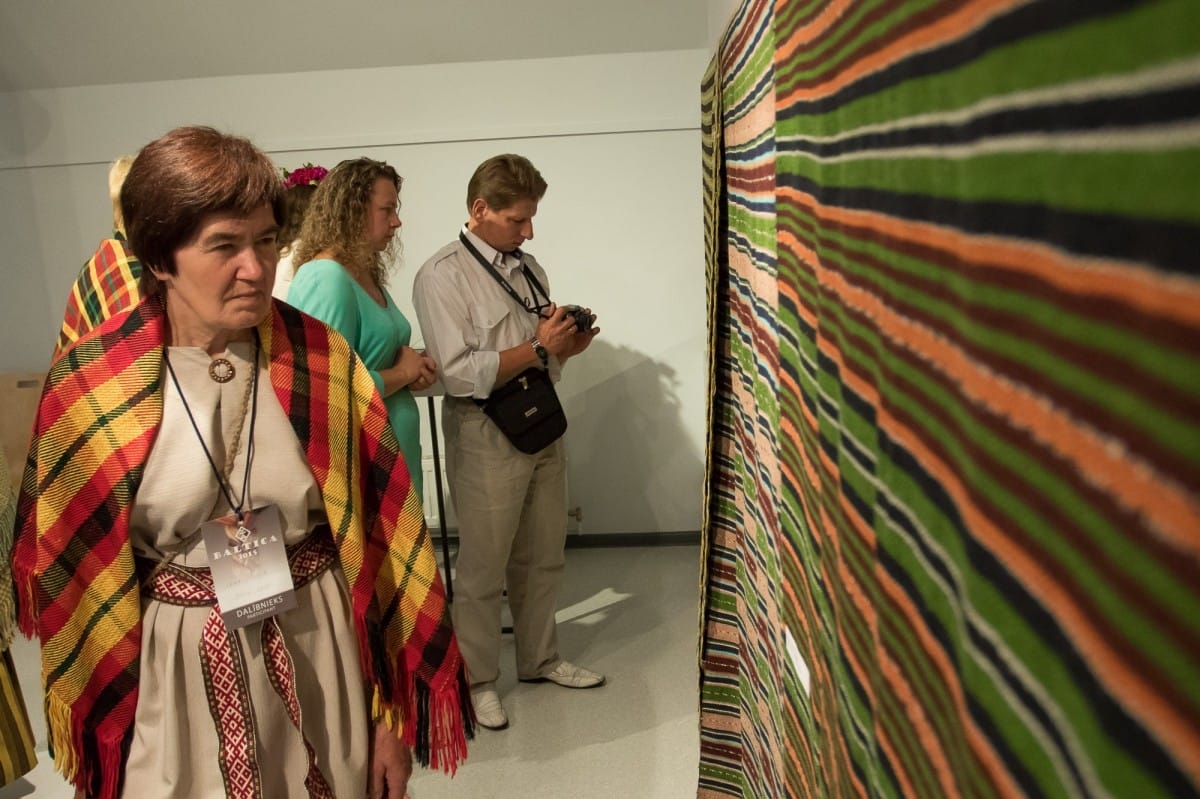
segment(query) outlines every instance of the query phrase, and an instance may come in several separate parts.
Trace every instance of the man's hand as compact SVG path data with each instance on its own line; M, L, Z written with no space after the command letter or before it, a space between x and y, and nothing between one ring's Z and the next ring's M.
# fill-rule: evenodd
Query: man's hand
M601 329L594 325L585 332L577 332L573 334L573 345L564 353L560 357L560 361L564 361L568 358L579 354L586 350Z
M595 327L586 332L578 332L574 317L569 314L565 307L560 307L552 303L545 312L545 316L538 323L536 333L538 339L550 354L557 356L561 361L578 354L585 350L600 329ZM591 309L583 309L589 314Z
M384 721L376 722L373 738L372 755L370 768L369 799L407 799L407 785L412 773L412 754L410 749L398 736L397 731L389 729Z

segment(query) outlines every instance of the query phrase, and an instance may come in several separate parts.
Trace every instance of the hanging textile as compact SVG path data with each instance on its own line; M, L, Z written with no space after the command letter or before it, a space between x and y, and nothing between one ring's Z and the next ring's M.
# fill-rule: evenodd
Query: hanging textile
M1133 4L1098 0L775 3L745 0L732 18L704 83L706 211L714 369L705 528L700 795L760 797L1175 797L1200 795L1200 458L1200 7L1181 0Z

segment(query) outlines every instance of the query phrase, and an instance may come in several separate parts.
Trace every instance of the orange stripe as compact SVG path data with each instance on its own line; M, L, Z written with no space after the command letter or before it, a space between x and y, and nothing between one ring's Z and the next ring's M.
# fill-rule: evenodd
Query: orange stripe
M836 558L837 582L828 583L841 585L856 612L863 616L874 643L874 651L860 653L864 656L873 658L871 663L886 680L896 670L887 668L888 661L880 643L878 608L862 588L854 573L848 566L841 542L843 535L853 531L844 529L837 519L825 516ZM843 656L854 665L860 683L868 694L873 711L879 711L884 702L872 689L875 683L858 657L857 643L847 638L847 629L839 624L838 628ZM915 797L919 795L911 781L907 766L916 765L911 757L897 754L892 761L897 778L906 788L902 795ZM875 540L873 531L863 529L857 514L852 512L849 516L840 513L840 520L856 530L869 549L874 549ZM925 756L924 761L941 760L943 768L934 767L936 771L945 773L944 757L938 755L940 742L921 733L921 743ZM911 691L901 680L889 679L892 689L891 694L901 705L912 706L914 702ZM876 722L874 731L877 742L881 744L886 736L879 722L879 712L873 712Z
M843 305L874 321L879 331L943 374L948 381L959 387L966 399L1006 420L1017 430L1025 429L1046 449L1072 462L1086 479L1147 520L1147 527L1182 551L1194 551L1200 548L1200 499L1132 452L1127 443L1107 436L1046 402L1043 396L996 373L929 328L895 312L882 297L850 284L841 272L823 267L813 256L814 272L825 289L836 292ZM852 214L831 209L830 218L873 217L871 227L886 230L890 235L921 240L908 234L918 232L923 236L932 232L924 225L900 225L876 214ZM980 259L984 252L1001 255L1001 262L1017 256L1005 246L989 246L961 235L954 250ZM1137 280L1124 287L1131 291L1125 298L1170 295L1160 281ZM1194 324L1200 327L1200 284L1186 312L1196 317ZM836 345L822 339L821 349L844 366ZM1110 284L1115 281L1092 274L1086 275L1089 290L1095 283ZM1059 272L1078 272L1069 260L1056 259ZM843 379L850 383L852 370L841 369ZM1049 268L1048 253L1046 262L1038 266ZM1028 268L1033 258L1022 262Z
M1101 298L1133 307L1148 315L1168 317L1183 325L1200 326L1200 283L1191 278L1166 276L1154 269L1135 263L1108 259L1073 257L1059 249L1027 240L974 235L952 228L924 222L911 221L881 213L849 209L821 204L811 195L788 186L779 186L776 191L780 198L810 211L821 221L876 230L893 238L910 241L930 248L956 253L966 266L975 263L999 267L1016 274L1028 276L1066 293ZM810 264L818 264L820 259L807 249Z
M816 99L831 94L871 73L880 71L916 53L933 49L941 45L958 40L1012 9L1027 4L1027 0L980 0L897 38L880 49L867 54L859 61L844 63L829 60L828 68L833 70L831 79L812 88L799 88L779 97L779 107L783 108L793 103ZM776 63L786 63L797 58L796 53L803 44L789 40L777 44Z
M1069 593L1061 588L1057 579L1036 556L1015 542L975 505L968 489L961 481L957 472L926 446L926 442L881 408L879 414L880 425L903 446L909 449L953 500L971 533L999 559L1045 608L1052 609L1065 632L1088 659L1108 692L1120 701L1131 715L1142 719L1148 729L1174 757L1193 780L1200 780L1200 760L1192 755L1200 749L1200 726L1183 709L1165 701L1154 685L1124 660L1121 652L1110 646L1106 630L1097 627Z
M966 705L960 673L946 655L940 644L932 634L921 610L914 605L909 595L881 569L877 573L879 588L892 600L892 606L908 624L908 629L916 636L929 665L934 667L950 695L958 717L959 727L991 782L1006 796L1020 796L1021 788L1015 782L992 745L991 739L979 729ZM943 757L937 761L943 767L950 769ZM896 677L901 680L904 676L896 669Z
M1041 395L994 372L936 332L897 313L879 296L848 283L841 272L818 268L824 287L836 292L845 307L855 309L877 323L879 331L915 355L961 390L964 399L1008 421L1013 430L1026 429L1042 447L1071 462L1089 483L1106 492L1148 521L1146 526L1184 552L1200 549L1200 499L1131 451L1128 443L1105 435L1049 403ZM834 350L832 343L822 349Z
M773 81L769 87L751 106L747 107L742 115L723 127L724 148L728 151L753 143L768 132L773 133L776 117L775 89ZM737 162L728 165L732 170L738 166Z
M956 481L953 471L940 462L902 425L880 407L874 385L864 384L853 371L842 367L841 376L862 395L871 397L879 415L877 422L897 439L903 441L948 490L954 482L956 505L971 512L966 515L971 529L980 535L980 541L997 541L1007 563L1020 566L1020 572L1032 576L1024 581L1034 593L1042 592L1044 606L1061 609L1064 623L1069 623L1075 638L1085 644L1085 650L1097 655L1098 676L1109 686L1125 686L1129 688L1128 708L1147 708L1152 716L1146 721L1153 729L1160 729L1177 742L1177 752L1195 751L1195 746L1200 746L1200 739L1183 715L1164 703L1150 684L1128 669L1118 653L1106 645L1105 638L1088 622L1085 610L1073 604L1066 592L1057 587L1053 578L1031 557L1000 533L970 501L966 488ZM865 315L880 322L881 330L886 331L906 323L896 322L874 297L862 306L871 306ZM925 357L933 364L947 364L956 359L930 341ZM839 350L827 344L821 348L841 366L846 367ZM865 294L846 286L839 276L834 277L841 292L848 295ZM809 423L815 428L816 422L804 411ZM1200 523L1189 530L1200 530ZM822 270L824 275L829 276L828 270Z
M995 553L1047 609L1052 607L1067 633L1093 665L1107 689L1134 715L1140 717L1195 779L1200 777L1200 759L1187 757L1184 753L1200 751L1200 729L1183 710L1168 701L1109 644L1108 631L1098 627L1038 558L1013 540L977 507L955 469L941 461L922 439L892 416L885 406L877 405L879 427L907 447L954 498L970 531ZM849 306L858 307L894 340L905 343L929 363L942 365L949 378L984 407L994 405L995 396L1006 397L1009 405L1018 404L1020 424L1063 448L1086 453L1138 485L1140 491L1135 496L1119 481L1101 483L1128 501L1140 500L1143 492L1156 496L1160 505L1143 506L1146 517L1185 551L1195 553L1200 532L1200 511L1195 510L1195 501L1172 490L1163 476L1145 475L1112 454L1084 430L1072 441L1065 431L1053 430L1053 425L1072 425L1071 419L1039 405L1036 397L1007 396L1016 392L996 376L978 371L962 354L931 333L892 313L880 300L846 284L840 275L821 269L828 284L835 287ZM1085 473L1093 473L1097 463L1076 454L1078 467ZM839 365L845 365L835 347L824 348Z
M901 797L921 797L920 793L916 790L909 777L907 771L904 767L911 761L908 755L897 750L893 744L892 738L883 728L880 720L882 715L886 714L886 709L875 715L875 722L873 726L874 739L878 747L887 753L893 767L891 770L901 788Z
M808 24L796 27L784 40L776 40L776 63L790 63L796 56L796 52L803 46L815 41L822 36L854 6L851 0L835 0L824 5L821 10ZM786 7L790 5L786 0L776 0L776 15L782 16L786 15Z

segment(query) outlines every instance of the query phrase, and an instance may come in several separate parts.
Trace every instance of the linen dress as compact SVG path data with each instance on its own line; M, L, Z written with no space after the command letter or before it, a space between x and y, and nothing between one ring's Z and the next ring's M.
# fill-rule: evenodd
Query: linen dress
M199 652L200 635L211 608L178 606L144 598L139 695L122 796L203 799L225 797L216 728L206 693ZM277 617L294 664L302 727L317 754L318 765L336 797L362 797L366 792L371 725L345 579L337 563L297 592L298 607ZM197 532L202 523L230 512L174 383L164 369L164 406L162 423L132 509L130 539L136 555L158 560L177 552L174 563L189 566L207 566L204 540ZM264 353L260 355L257 414L253 426L254 448L247 509L276 504L287 545L298 543L325 518L319 489L307 465L302 447L272 389ZM264 797L303 797L307 759L302 740L270 683L260 641L262 621L238 630L237 639L246 659ZM170 347L169 357L190 411L218 468L222 467L242 410L254 352L253 342L236 342L225 355L237 369L233 380L221 385L208 377L209 356L199 348ZM251 423L248 412L229 480L235 500L241 496Z
M401 347L410 345L413 327L385 290L386 307L380 306L338 262L327 259L317 259L304 264L296 270L288 291L287 303L327 323L345 337L368 368L381 394L383 386L379 371L394 364ZM417 403L410 390L401 389L382 399L419 498L422 494L420 419Z

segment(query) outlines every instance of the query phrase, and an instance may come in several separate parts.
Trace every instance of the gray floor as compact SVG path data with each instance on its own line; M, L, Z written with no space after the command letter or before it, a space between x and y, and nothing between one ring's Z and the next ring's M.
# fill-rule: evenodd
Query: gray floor
M469 758L454 778L418 770L410 784L412 799L464 799L595 799L615 797L638 799L672 799L695 796L698 770L698 631L699 549L695 546L569 549L559 621L560 651L568 659L607 674L607 686L577 692L549 684L517 683L510 638L506 638L499 689L510 718L510 728L497 732L481 729L469 748ZM0 792L0 799L29 796L68 799L73 795L42 753L38 770ZM28 703L37 705L37 652L23 638L14 649Z

